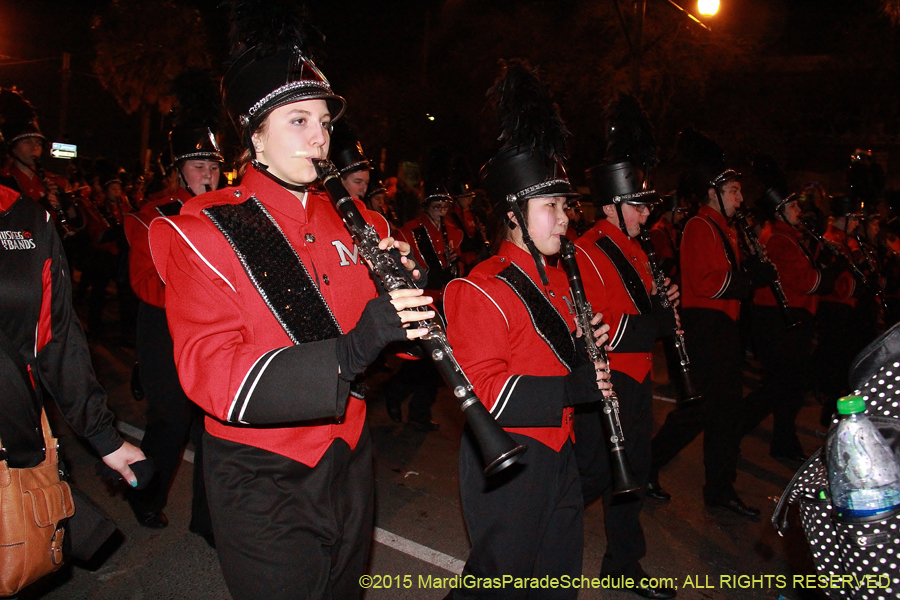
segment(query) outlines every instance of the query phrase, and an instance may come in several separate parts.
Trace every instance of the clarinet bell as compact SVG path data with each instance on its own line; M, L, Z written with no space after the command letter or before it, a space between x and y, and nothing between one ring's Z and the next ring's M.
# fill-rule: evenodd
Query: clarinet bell
M477 399L464 409L464 413L481 452L485 465L484 472L486 476L494 475L515 463L527 449L527 446L517 443L507 432L503 430L481 402Z
M615 445L610 453L610 458L612 471L613 487L611 493L615 496L632 493L639 491L642 487L638 482L634 476L623 447L620 445Z

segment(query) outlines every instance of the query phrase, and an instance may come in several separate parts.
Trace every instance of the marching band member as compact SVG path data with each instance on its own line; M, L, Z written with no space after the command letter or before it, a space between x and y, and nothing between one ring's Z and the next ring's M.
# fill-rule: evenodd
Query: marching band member
M447 333L458 361L493 416L517 442L527 442L529 449L516 464L487 480L471 432L464 433L460 451L460 489L463 510L472 548L462 575L530 577L576 575L581 573L583 545L583 503L572 439L572 405L601 399L599 387L609 387L600 363L591 363L572 335L568 304L569 290L565 273L547 264L546 257L557 254L568 223L565 213L566 199L577 195L568 180L561 159L565 133L546 92L529 103L527 90L544 89L532 70L523 62L510 60L491 93L498 100L505 148L482 168L482 182L495 206L506 218L498 254L476 266L467 278L453 280L446 288ZM515 126L516 117L503 116L510 105L546 105L545 114L554 114L551 123L535 121L532 129ZM453 589L450 598L525 598L527 591L481 589ZM541 598L575 598L577 590L541 590ZM548 135L540 143L536 130Z
M419 290L400 290L380 295L341 218L324 193L309 185L317 179L311 159L327 157L331 124L346 108L310 57L302 22L293 3L238 0L232 5L233 57L222 84L226 109L239 128L247 162L241 185L201 195L185 204L178 216L155 219L149 232L154 261L166 286L166 309L180 379L188 396L208 413L204 443L204 468L217 551L227 586L235 599L359 598L373 531L374 488L371 442L365 419L365 405L353 383L389 341L420 338L427 330L404 325L432 312L411 311L432 301ZM375 213L362 211L383 237L389 234L388 224ZM408 247L386 236L379 245L408 252Z
M638 484L645 488L648 484L653 420L652 399L651 354L657 337L671 336L678 328L674 308L665 308L659 303L648 259L637 238L650 213L650 207L659 201L658 193L649 187L648 172L656 163L656 146L648 119L634 96L621 96L607 108L607 158L604 163L586 170L594 204L602 210L595 225L576 242L577 258L587 298L595 312L602 313L610 328L609 359L613 386L619 399L619 413L628 461ZM661 599L676 597L675 589L640 585L647 576L639 562L646 555L646 544L639 518L643 500L640 492L632 497L613 501L611 463L599 405L578 406L575 414L576 454L586 506L602 497L607 544L600 575L632 577L638 584L632 591L643 597ZM617 134L624 130L645 132L640 144ZM678 299L677 285L668 289L670 302Z
M166 319L165 285L160 278L152 259L149 242L149 227L155 218L178 215L184 203L193 197L218 188L223 157L216 140L218 113L220 101L215 83L208 72L192 71L180 76L172 83L177 99L173 128L169 134L169 156L179 184L175 192L161 191L138 212L130 213L125 217L125 231L130 246L129 261L131 286L140 300L137 324L136 355L147 402L147 424L141 446L145 454L153 458L157 471L148 488L128 492L128 501L140 524L152 528L166 527L168 520L163 510L188 437L194 442L195 456L192 484L192 513L189 530L202 536L210 545L214 544L203 476L203 417L196 405L190 402L179 382L173 354L173 343Z

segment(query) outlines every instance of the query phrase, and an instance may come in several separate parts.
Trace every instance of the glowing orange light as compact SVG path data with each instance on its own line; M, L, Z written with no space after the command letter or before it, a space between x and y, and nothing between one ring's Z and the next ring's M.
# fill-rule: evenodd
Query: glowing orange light
M716 14L719 8L719 0L698 0L698 10L702 15L707 16L712 16Z

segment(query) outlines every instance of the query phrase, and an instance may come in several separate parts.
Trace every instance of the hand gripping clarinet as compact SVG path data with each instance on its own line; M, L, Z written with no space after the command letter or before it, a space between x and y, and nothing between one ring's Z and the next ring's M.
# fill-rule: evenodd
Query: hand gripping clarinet
M614 484L612 494L617 495L637 491L641 487L635 479L626 454L623 432L619 415L618 400L614 390L610 390L610 395L602 397L601 420L607 437ZM569 282L577 322L582 331L590 360L594 362L604 362L608 364L607 352L603 347L597 346L592 323L594 313L586 297L575 255L576 251L574 244L564 236L560 236L561 245L560 254Z
M486 465L484 474L492 475L515 463L528 447L516 443L500 426L473 392L473 387L455 359L450 345L440 324L435 319L423 319L415 323L417 327L429 329L429 333L418 340L431 359L459 402L478 443ZM399 252L395 249L385 250L378 249L379 237L373 226L367 223L343 185L336 167L328 159L312 159L315 169L327 192L359 248L360 255L367 260L387 291L417 288L400 260ZM429 310L421 306L420 311Z
M762 262L774 266L767 254L765 249L751 228L746 215L738 211L734 215L734 219L743 235L745 241L751 252ZM780 278L776 277L776 279L769 284L781 312L787 328L789 329L797 326L801 323L795 320L790 312L789 305Z
M668 309L672 306L668 298L668 288L665 274L659 265L652 243L646 229L642 228L639 241L647 256L656 287L660 303L664 309ZM690 361L685 344L684 336L676 330L673 334L675 347L678 353L681 376L682 390L682 401L686 403L700 400L701 396L694 387L690 373Z

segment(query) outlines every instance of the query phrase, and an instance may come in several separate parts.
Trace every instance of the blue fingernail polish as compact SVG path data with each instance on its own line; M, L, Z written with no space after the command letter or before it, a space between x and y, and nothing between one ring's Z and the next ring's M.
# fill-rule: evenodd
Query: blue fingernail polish
M137 480L134 480L130 482L130 485L134 488L135 488L139 485L138 484Z

